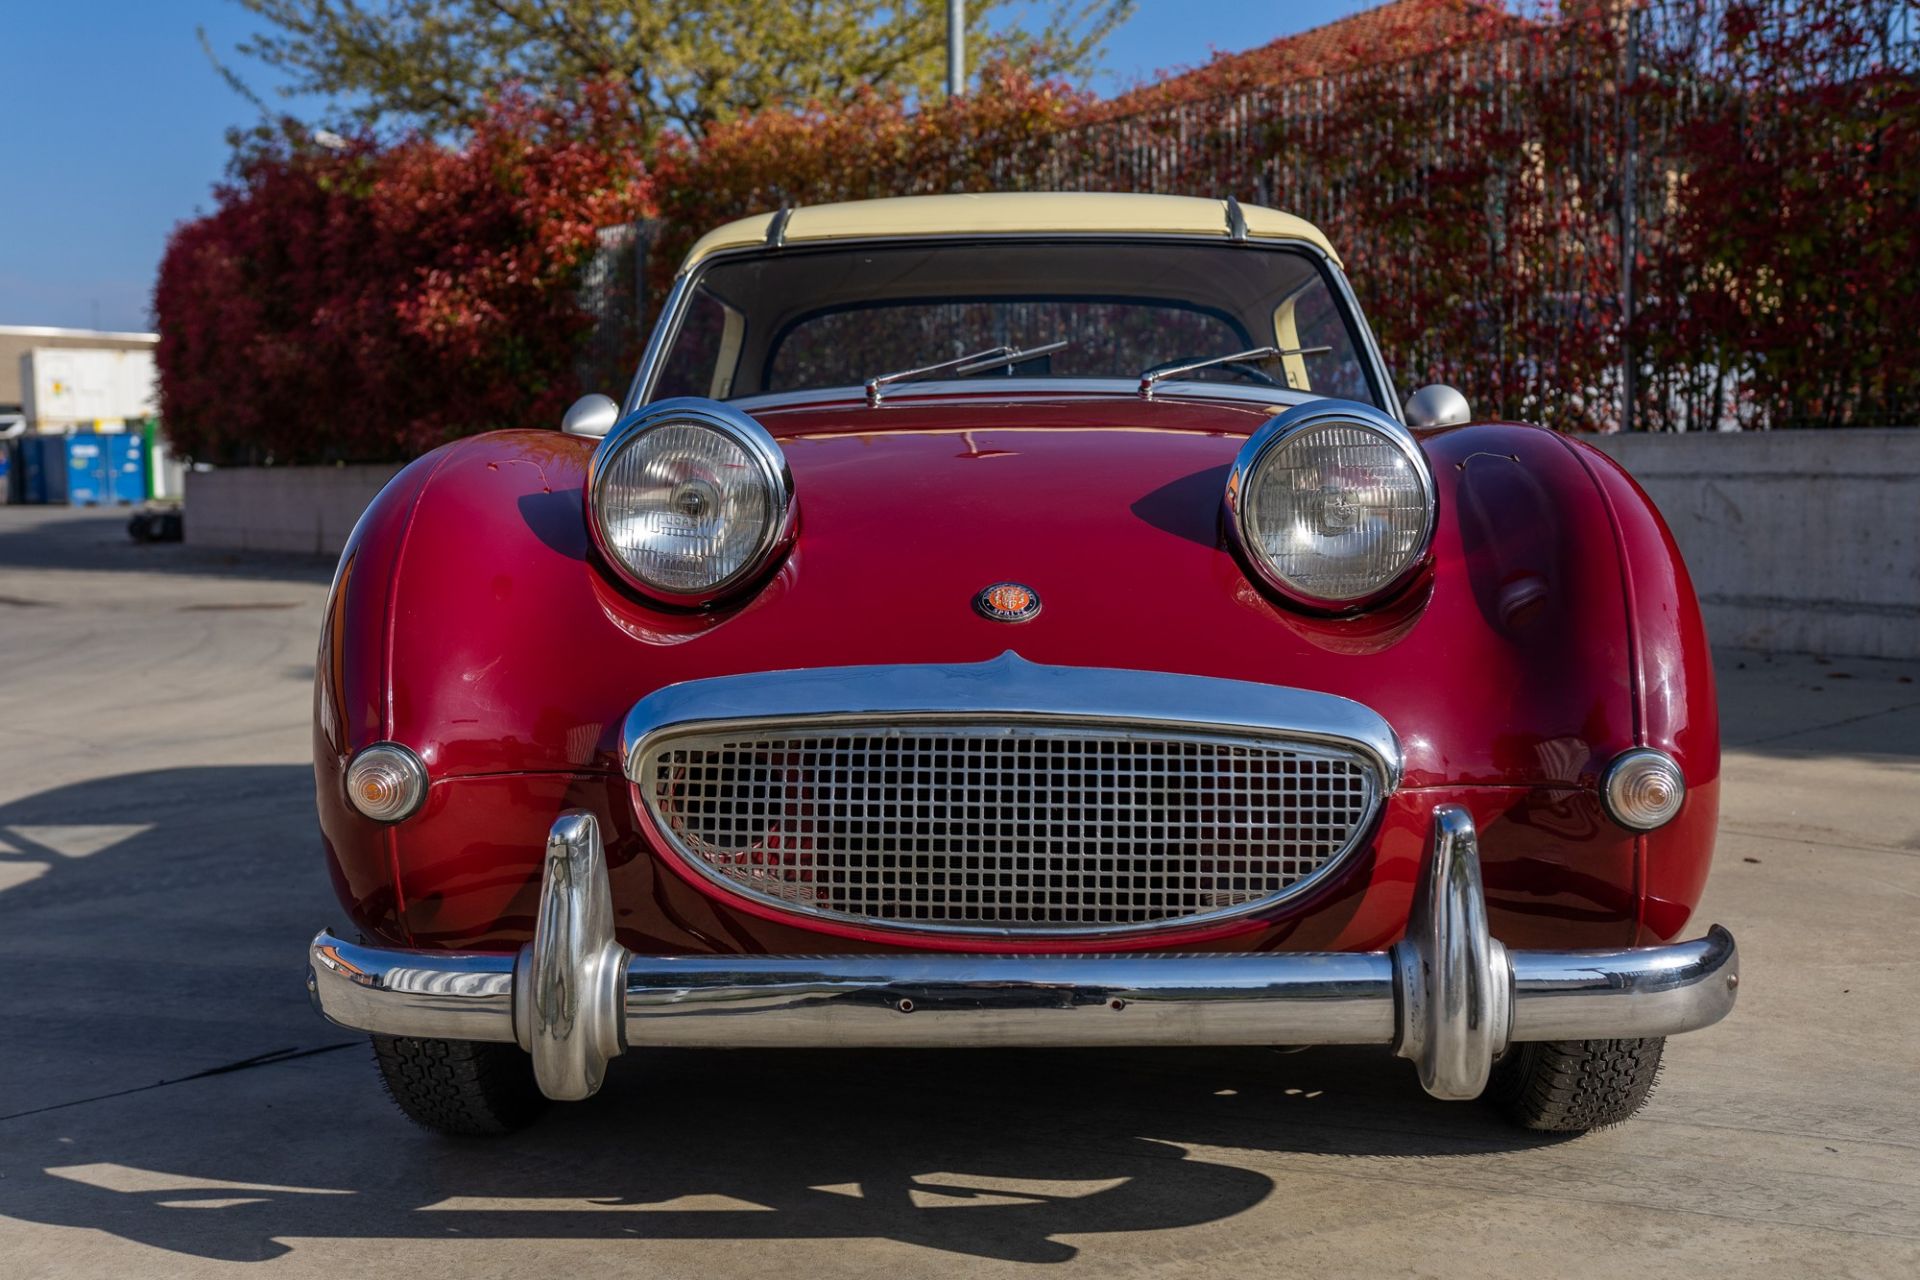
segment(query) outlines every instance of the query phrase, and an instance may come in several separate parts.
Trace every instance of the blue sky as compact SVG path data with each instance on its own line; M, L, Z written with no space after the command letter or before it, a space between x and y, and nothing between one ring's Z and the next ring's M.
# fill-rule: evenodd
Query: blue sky
M0 39L6 54L0 88L0 323L136 329L147 328L154 271L171 227L206 209L227 161L226 129L251 122L254 110L217 78L200 47L195 27L203 26L224 57L251 29L252 18L229 0L27 0L6 6ZM1111 38L1095 88L1108 92L1151 77L1155 71L1205 62L1211 51L1248 48L1370 6L1366 0L1308 0L1286 4L1257 0L1141 0L1137 14ZM246 73L258 88L263 78L256 69Z

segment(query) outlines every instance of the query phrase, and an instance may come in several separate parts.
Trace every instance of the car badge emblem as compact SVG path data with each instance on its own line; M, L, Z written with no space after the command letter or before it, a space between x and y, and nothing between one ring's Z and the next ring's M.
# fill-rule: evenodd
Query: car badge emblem
M1040 596L1031 588L1015 582L1002 582L986 587L977 594L974 600L975 609L983 616L991 620L1010 623L1026 622L1036 616L1041 610Z

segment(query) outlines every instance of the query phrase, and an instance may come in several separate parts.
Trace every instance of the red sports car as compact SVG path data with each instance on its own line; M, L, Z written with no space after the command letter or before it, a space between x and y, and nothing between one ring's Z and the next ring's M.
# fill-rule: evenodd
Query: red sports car
M611 1057L652 1046L1377 1045L1409 1059L1436 1098L1491 1097L1531 1128L1580 1130L1625 1119L1650 1091L1665 1036L1715 1023L1734 1003L1738 957L1726 930L1683 941L1714 843L1720 758L1709 652L1687 573L1655 509L1624 472L1577 440L1523 424L1473 423L1459 393L1429 386L1402 405L1332 247L1306 222L1230 200L1091 194L928 197L782 210L714 230L687 257L624 404L588 396L555 431L504 431L450 443L406 467L367 510L342 558L321 639L315 737L319 823L350 931L311 942L310 992L326 1018L370 1033L391 1094L413 1119L448 1132L502 1131L599 1087Z

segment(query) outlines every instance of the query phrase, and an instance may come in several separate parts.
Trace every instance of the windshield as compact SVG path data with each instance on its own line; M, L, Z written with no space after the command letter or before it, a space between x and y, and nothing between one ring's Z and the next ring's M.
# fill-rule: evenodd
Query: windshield
M1148 372L1265 348L1277 353L1177 373L1178 380L1229 383L1378 403L1355 331L1319 261L1299 249L1165 240L985 241L799 247L712 262L702 271L683 303L683 319L665 357L651 398L694 394L724 400L865 384L874 378L956 361L961 368L938 377L1138 380ZM1002 348L1028 356L975 368L959 358Z

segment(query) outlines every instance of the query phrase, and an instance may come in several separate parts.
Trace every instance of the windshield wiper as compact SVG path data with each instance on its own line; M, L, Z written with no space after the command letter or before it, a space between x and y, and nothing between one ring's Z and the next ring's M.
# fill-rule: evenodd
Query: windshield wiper
M866 398L870 406L878 405L887 386L921 379L936 374L949 372L962 377L991 368L1000 367L1061 350L1070 345L1070 340L1063 339L1023 349L1003 345L963 355L927 366L877 375L865 383Z
M1211 367L1238 364L1253 364L1260 361L1288 356L1322 354L1332 351L1331 346L1322 346L1285 349L1269 346L1231 354L1195 360L1175 365L1154 368L1143 372L1139 380L1139 394L1151 400L1154 386L1157 382Z

